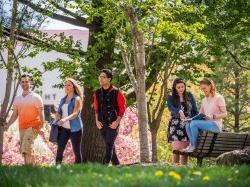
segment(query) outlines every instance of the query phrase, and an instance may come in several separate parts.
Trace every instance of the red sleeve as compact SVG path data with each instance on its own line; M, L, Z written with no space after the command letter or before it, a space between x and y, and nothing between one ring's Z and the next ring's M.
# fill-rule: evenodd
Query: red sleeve
M94 109L97 114L98 112L98 103L97 98L95 92L94 95Z
M122 92L119 90L118 89L117 101L119 109L119 111L118 116L123 117L124 114L126 109L126 99Z

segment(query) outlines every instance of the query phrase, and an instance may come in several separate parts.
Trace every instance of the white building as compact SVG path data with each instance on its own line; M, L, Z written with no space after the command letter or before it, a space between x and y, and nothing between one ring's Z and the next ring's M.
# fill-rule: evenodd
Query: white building
M42 79L43 84L41 88L38 89L42 91L42 96L44 103L44 104L49 105L58 105L60 100L64 95L64 91L62 89L54 88L53 87L54 85L62 82L63 81L59 79L59 73L58 69L53 71L44 73ZM49 51L51 52L42 52L33 58L28 57L20 60L20 64L31 68L36 68L43 72L43 68L42 63L44 62L53 61L59 58L64 59L69 59L69 57L65 54L54 51ZM48 33L48 35L52 35L62 33L64 32L65 37L66 36L72 36L75 41L80 40L81 41L83 50L86 51L87 49L88 42L89 32L86 28L86 30L71 29L69 30L44 30L42 31ZM0 93L0 103L2 104L4 98L6 82L6 70L0 69L0 86L1 84ZM3 51L2 53L5 59L7 56L7 51ZM21 43L17 46L16 51L19 51L21 47ZM21 94L21 89L19 88L17 95ZM1 60L0 63L2 63Z

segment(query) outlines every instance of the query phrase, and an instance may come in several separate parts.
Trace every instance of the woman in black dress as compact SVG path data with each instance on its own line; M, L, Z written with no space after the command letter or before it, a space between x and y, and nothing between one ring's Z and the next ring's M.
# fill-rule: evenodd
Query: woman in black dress
M180 150L185 148L188 146L189 142L185 127L185 122L181 119L189 118L194 116L199 113L196 104L196 102L192 94L186 91L186 85L182 78L178 78L174 80L172 88L172 95L169 96L167 102L167 106L169 110L171 113L171 118L169 122L168 131L168 140L171 144L173 150ZM187 163L187 156L183 156L178 154L173 154L172 157L172 162L175 164L186 165Z

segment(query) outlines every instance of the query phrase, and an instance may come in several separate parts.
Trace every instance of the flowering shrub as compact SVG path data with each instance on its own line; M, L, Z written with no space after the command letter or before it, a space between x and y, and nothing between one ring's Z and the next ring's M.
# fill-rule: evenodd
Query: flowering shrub
M117 154L119 159L122 164L129 164L137 162L139 162L139 141L138 132L137 117L135 109L129 108L128 108L123 118L122 119L119 130L119 133L115 143L116 149Z
M18 124L13 124L9 129L8 131L4 133L4 137L3 156L3 164L10 165L19 165L24 163L22 162L24 162L19 150L20 147L19 138ZM45 125L45 130L39 133L39 134L34 143L34 156L37 164L42 165L50 165L54 163L56 151L56 145L54 145L50 142L48 140L49 134L49 130L50 128L48 124ZM74 161L74 155L73 155L71 143L69 142L66 147L64 154L64 162L66 163L70 163Z

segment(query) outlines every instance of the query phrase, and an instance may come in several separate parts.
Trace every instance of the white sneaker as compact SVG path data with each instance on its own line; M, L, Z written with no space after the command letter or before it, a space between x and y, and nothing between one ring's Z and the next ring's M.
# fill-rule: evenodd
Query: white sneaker
M187 147L189 148L184 151L190 153L193 152L194 152L195 148L194 146L189 146L191 147Z

